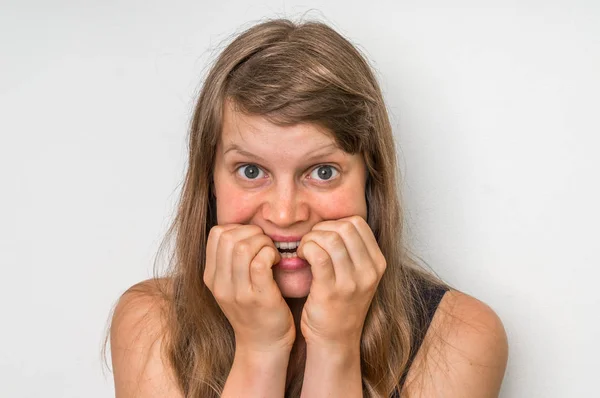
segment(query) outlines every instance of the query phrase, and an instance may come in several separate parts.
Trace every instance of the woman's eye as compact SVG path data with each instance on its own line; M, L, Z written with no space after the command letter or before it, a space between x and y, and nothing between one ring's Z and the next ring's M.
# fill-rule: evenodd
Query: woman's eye
M264 173L258 166L251 164L247 164L249 165L244 165L238 168L237 170L238 174L244 178L252 180L256 179L259 177L260 173Z
M322 181L328 181L336 177L339 172L335 167L328 165L323 165L315 168L310 174L310 178ZM248 164L246 165L240 166L237 170L238 175L243 178L247 180L256 180L260 178L264 177L264 171L256 165L252 164Z
M323 165L314 169L310 174L311 178L326 181L331 179L338 175L335 173L340 173L333 166L327 165Z

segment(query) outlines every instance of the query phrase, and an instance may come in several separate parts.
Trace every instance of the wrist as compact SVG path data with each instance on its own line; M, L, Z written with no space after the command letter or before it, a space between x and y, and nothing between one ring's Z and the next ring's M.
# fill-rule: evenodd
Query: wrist
M309 356L332 362L345 362L353 358L360 358L360 340L355 341L333 342L306 342L306 347L307 357Z
M291 351L291 346L289 349L286 347L268 348L250 347L241 345L237 345L235 350L234 361L241 362L254 368L260 367L262 368L272 366L278 366L287 365Z
M362 397L362 381L360 357L360 342L336 343L306 344L306 365L301 397L331 396Z
M306 358L307 368L319 369L328 373L336 374L354 368L360 369L360 342L354 343L335 343L307 344L306 349Z
M284 350L260 350L250 349L237 345L232 366L226 381L222 397L282 397L284 392L286 376L289 359L289 353Z

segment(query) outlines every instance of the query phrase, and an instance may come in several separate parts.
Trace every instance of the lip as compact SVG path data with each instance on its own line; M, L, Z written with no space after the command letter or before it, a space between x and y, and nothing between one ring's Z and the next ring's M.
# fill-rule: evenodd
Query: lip
M275 243L275 241L280 242L293 242L300 241L302 238L302 236L291 236L285 237L287 236L273 235L266 235L269 236Z
M273 267L281 270L292 271L301 269L309 267L309 263L305 260L298 257L293 257L291 258L283 258L277 263Z

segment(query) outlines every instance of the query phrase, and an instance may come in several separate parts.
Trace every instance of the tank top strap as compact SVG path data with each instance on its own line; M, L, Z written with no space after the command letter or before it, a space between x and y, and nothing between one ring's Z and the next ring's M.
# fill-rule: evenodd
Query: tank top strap
M437 309L444 295L449 289L445 287L436 286L432 286L422 281L420 284L421 293L425 303L425 309L419 309L420 313L420 321L413 333L413 343L406 369L401 378L400 382L400 386L403 386L408 372L423 341ZM400 394L396 390L390 398L399 398Z

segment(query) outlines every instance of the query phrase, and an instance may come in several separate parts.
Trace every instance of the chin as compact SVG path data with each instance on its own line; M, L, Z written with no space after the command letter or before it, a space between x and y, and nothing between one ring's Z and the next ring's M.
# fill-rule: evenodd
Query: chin
M274 278L284 298L303 298L308 296L312 280L312 274L309 267L308 267L297 270L291 271L277 270L279 269L274 270Z

